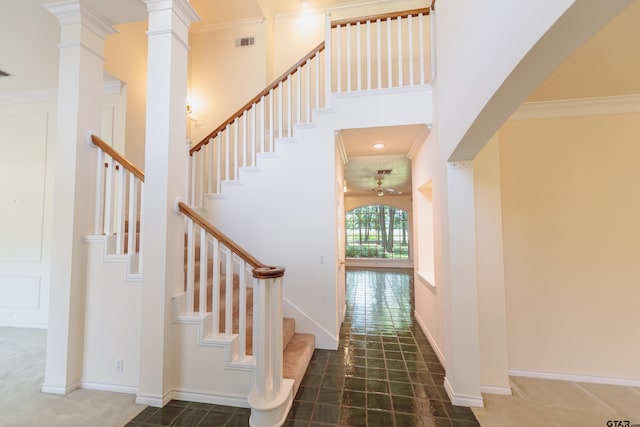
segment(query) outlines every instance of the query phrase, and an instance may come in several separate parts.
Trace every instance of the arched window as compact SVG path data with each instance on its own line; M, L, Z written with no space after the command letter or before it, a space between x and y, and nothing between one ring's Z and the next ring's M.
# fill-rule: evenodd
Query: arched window
M407 211L390 206L378 205L368 205L351 210L346 213L346 257L363 258L409 259L409 244L408 215Z

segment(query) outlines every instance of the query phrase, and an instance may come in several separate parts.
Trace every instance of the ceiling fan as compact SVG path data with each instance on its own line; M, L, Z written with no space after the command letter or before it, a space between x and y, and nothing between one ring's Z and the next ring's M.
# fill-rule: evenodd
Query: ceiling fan
M401 194L401 192L395 190L390 188L383 188L382 185L382 180L378 178L377 183L377 187L373 188L372 191L376 193L380 197L385 195L386 194Z

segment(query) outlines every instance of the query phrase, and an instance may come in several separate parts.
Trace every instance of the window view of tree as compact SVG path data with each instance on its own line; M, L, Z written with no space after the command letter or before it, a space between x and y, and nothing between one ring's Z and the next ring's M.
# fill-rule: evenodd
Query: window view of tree
M407 211L388 206L378 205L369 205L346 212L346 257L409 259L408 240L408 215Z

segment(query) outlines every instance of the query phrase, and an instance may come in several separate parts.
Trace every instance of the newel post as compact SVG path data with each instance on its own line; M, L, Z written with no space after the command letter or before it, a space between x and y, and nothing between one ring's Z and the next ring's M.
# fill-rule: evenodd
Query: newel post
M329 108L332 90L332 28L331 15L327 11L325 21L325 108Z
M254 384L247 400L252 408L250 422L251 427L264 427L279 426L283 424L291 405L293 398L293 380L283 378L283 324L282 297L283 269L277 269L281 272L276 274L276 269L264 268L254 269L254 305L253 352L256 366Z

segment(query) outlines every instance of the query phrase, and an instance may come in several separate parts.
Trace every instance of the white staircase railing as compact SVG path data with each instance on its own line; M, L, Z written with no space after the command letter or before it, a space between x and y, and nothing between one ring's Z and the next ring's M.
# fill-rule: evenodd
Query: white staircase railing
M96 204L96 213L94 229L94 234L108 236L107 253L118 255L127 254L135 258L135 265L130 273L142 274L142 239L140 235L141 229L144 173L104 141L95 135L91 135L91 142L98 148L97 157Z
M431 75L427 23L430 7L394 13L332 22L328 14L325 26L325 40L279 78L198 143L190 149L188 202L193 207L204 207L206 194L220 194L223 182L238 180L240 169L255 167L258 154L274 152L276 139L293 137L293 125L312 122L312 110L327 107L333 93L415 86L428 83Z

